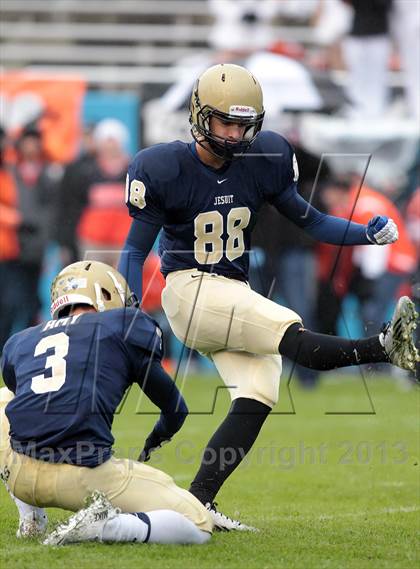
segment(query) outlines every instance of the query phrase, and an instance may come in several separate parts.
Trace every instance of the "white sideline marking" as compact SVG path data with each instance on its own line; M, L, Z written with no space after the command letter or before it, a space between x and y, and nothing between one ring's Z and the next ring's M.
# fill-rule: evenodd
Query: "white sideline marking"
M321 521L326 520L330 520L342 518L355 518L365 516L373 516L386 514L403 513L411 513L420 510L420 506L403 506L396 508L385 508L381 510L373 511L363 511L351 513L347 513L332 515L321 515L317 518Z
M386 514L411 513L420 511L420 506L400 506L402 507L390 508L385 508L380 510L339 513L334 515L326 514L322 514L316 517L316 514L302 514L297 513L293 515L275 516L277 515L264 516L265 520L274 522L279 520L296 521L298 520L303 521L313 522L314 518L320 521L325 521L346 518L370 517L383 515Z

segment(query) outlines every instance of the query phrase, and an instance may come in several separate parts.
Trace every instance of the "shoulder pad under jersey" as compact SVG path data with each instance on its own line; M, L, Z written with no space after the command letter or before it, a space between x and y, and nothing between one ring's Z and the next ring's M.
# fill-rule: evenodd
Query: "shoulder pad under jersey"
M150 181L154 182L158 179L161 183L176 179L180 173L180 160L185 153L187 148L186 144L179 141L174 142L159 144L150 147L140 151L133 160L132 164L132 168L136 170L139 175L138 177L146 176Z
M266 154L267 161L275 162L277 163L282 160L289 161L294 152L292 147L288 141L281 135L272 131L262 131L258 136L251 148L253 153Z
M119 335L121 340L128 345L142 349L149 353L154 353L159 359L162 355L162 333L157 323L153 319L138 308L122 308L103 312L101 316L108 327L111 327L116 334Z

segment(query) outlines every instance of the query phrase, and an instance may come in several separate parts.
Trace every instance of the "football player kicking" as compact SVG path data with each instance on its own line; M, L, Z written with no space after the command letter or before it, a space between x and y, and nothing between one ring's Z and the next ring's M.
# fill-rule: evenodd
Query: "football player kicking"
M264 116L262 91L257 80L247 69L231 64L221 64L210 68L199 77L193 89L190 107L191 130L194 141L189 144L177 141L148 148L138 153L130 165L127 178L126 197L130 215L134 218L120 261L120 269L135 293L141 295L142 265L161 228L160 248L162 271L167 280L162 296L162 304L174 334L187 345L211 357L233 400L228 415L209 441L199 470L189 489L212 513L217 528L247 530L245 525L223 515L215 509L213 501L219 489L253 445L266 418L277 401L281 368L281 354L310 369L323 370L374 362L390 362L405 369L413 369L418 355L412 339L415 316L413 303L406 297L399 300L391 322L376 337L354 340L313 333L305 328L298 314L252 291L247 282L251 232L261 205L266 201L317 240L337 245L388 244L398 239L398 231L394 221L378 214L366 226L320 213L304 200L297 191L298 168L292 147L282 136L270 131L260 132Z
M51 320L12 336L3 348L2 373L7 387L0 389L1 438L0 451L1 474L19 510L20 518L18 537L40 535L45 529L47 518L43 507L55 507L78 512L44 539L46 545L57 545L81 541L175 543L202 544L210 538L213 526L211 516L201 502L186 490L179 488L167 474L136 461L113 458L111 427L114 415L127 389L137 382L144 392L161 410L160 417L147 440L143 453L144 458L164 440L169 439L180 429L188 412L184 401L173 382L161 367L161 332L154 321L135 307L135 299L122 276L108 265L88 261L71 264L57 275L51 287Z

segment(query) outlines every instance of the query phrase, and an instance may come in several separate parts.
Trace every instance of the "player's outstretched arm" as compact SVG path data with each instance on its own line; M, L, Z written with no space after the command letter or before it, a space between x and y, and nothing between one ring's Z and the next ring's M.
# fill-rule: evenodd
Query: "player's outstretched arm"
M303 198L293 186L282 198L283 199L275 204L279 212L303 229L316 240L335 245L357 245L374 244L383 245L395 242L398 238L398 230L394 221L384 216L376 216L369 221L367 225L356 223L346 219L325 214L319 211Z
M161 226L134 219L122 251L121 252L118 268L119 272L124 276L131 290L137 297L140 301L142 297L142 271L144 262L152 247L157 237Z
M152 452L171 440L174 435L180 430L188 414L188 409L184 399L170 376L166 373L157 360L155 360L150 367L147 375L141 385L142 389L155 405L161 409L161 414L153 430L147 438L145 442L144 448L138 459L145 462L149 460Z

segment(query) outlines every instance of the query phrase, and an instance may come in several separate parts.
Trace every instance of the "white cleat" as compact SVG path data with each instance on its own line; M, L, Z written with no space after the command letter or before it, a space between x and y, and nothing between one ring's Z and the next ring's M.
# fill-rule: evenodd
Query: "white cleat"
M97 541L102 541L102 536L104 527L107 522L115 518L120 512L119 508L114 508L104 494L96 490L87 501L91 502L85 508L80 510L68 519L68 521L58 526L43 542L44 545L63 545L71 543Z
M253 532L257 532L259 531L256 527L248 526L223 514L216 509L217 503L206 503L205 507L210 513L212 517L214 524L214 529L220 531L234 531Z
M403 296L398 301L392 319L385 327L380 334L379 338L392 364L406 370L412 371L415 369L416 363L420 361L419 353L414 343L413 334L416 327L416 321L418 314L415 309L414 303L407 296Z
M48 522L48 518L46 514L39 514L35 511L26 514L24 517L20 518L19 527L16 533L16 538L32 538L41 536L45 532Z

